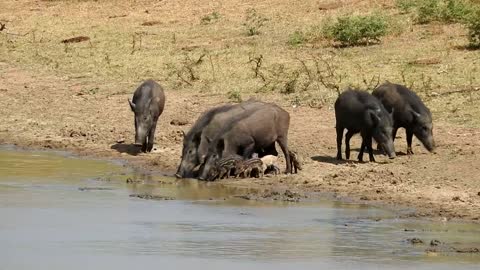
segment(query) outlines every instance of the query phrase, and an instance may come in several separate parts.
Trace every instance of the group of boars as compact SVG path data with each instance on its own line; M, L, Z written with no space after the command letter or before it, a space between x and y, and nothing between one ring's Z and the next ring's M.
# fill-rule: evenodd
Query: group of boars
M226 104L212 108L202 113L187 133L184 133L181 161L175 176L179 178L196 178L209 181L232 177L262 177L266 174L277 174L281 171L276 165L278 153L276 143L282 150L286 166L285 174L296 172L302 169L297 153L288 148L288 132L290 124L290 114L276 104L251 99L237 104ZM385 154L391 159L396 157L394 141L398 129L403 127L406 131L407 155L413 154L412 147L413 134L418 138L428 151L433 152L435 148L431 112L413 91L402 85L391 83L387 81L375 89L371 94L365 91L348 88L340 94L334 105L336 121L337 160L342 160L342 142L345 129L345 158L350 159L350 140L354 134L360 133L362 141L357 160L363 161L364 150L368 151L370 161L375 162L371 141L375 140L381 153ZM154 80L147 80L138 87L129 103L135 115L135 144L144 152L149 152L153 149L155 131L157 122L164 109L165 97L163 88Z

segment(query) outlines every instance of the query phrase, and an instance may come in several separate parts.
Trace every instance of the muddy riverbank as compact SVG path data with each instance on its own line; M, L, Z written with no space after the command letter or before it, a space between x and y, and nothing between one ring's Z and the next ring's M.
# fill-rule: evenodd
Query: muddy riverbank
M435 121L434 135L438 146L437 154L429 154L415 139L413 156L405 155L406 149L404 133L401 129L396 142L397 157L394 161L378 155L377 163L340 162L336 160L334 118L333 109L329 106L318 109L306 107L293 107L276 95L262 95L259 99L276 102L289 111L291 118L289 145L301 155L304 169L297 175L224 181L229 185L249 187L273 192L289 190L302 195L313 193L327 193L333 196L363 203L382 204L392 207L403 207L417 209L410 215L450 220L451 219L478 222L480 218L480 130L451 124L440 119ZM131 145L134 136L133 117L127 102L133 87L121 84L101 83L40 73L31 73L2 62L0 66L0 120L0 144L14 144L20 147L68 150L80 155L125 160L131 166L173 175L180 159L182 136L182 131L186 131L202 111L228 100L223 96L168 90L166 109L159 122L154 153L141 154ZM106 90L93 94L83 94L82 89L98 87ZM358 150L359 139L357 135L352 141L354 151ZM118 93L119 88L126 93Z

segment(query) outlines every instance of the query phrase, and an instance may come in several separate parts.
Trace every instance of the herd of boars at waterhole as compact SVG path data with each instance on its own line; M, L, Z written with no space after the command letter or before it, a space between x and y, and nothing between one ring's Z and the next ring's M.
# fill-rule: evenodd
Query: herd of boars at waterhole
M302 168L297 153L288 148L288 132L290 125L290 114L276 104L252 99L237 104L226 104L209 109L200 116L184 136L180 163L175 176L179 178L196 178L209 181L232 177L261 177L265 174L277 174L281 171L276 165L278 157L276 143L281 148L285 162L285 173L295 173ZM336 123L337 159L342 160L342 142L345 129L345 158L350 159L350 140L353 135L360 133L362 141L357 160L363 161L364 150L368 151L370 161L374 163L372 141L376 140L378 148L391 159L396 158L394 141L398 128L406 129L407 154L413 154L412 147L413 135L420 140L428 151L433 152L435 147L431 112L413 91L402 85L391 83L387 81L375 89L371 94L363 90L347 89L341 93L334 104ZM143 152L150 152L153 147L156 124L165 106L165 96L163 88L154 80L147 80L137 88L129 105L135 116L135 145L139 146Z

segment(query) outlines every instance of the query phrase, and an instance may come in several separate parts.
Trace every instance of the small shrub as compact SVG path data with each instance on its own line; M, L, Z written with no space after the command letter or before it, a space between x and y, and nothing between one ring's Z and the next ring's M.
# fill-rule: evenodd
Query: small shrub
M476 11L472 13L466 24L468 31L468 36L471 48L480 48L480 9L477 9Z
M439 5L439 1L437 0L422 0L417 8L416 15L416 19L417 23L422 24L426 24L431 22L437 20L438 17L440 12Z
M465 0L421 0L415 2L415 21L420 24L426 24L435 21L446 23L465 22L469 17L473 10L473 7L471 3Z
M217 12L215 11L211 13L202 17L201 20L201 24L206 25L214 22L220 18L220 14Z
M440 14L442 22L463 22L467 21L473 11L472 5L466 1L460 0L445 0Z
M289 36L288 43L289 45L294 46L300 45L306 42L306 38L304 33L301 31L299 31L297 30Z
M417 7L418 0L397 0L395 4L396 4L397 8L399 8L402 13L408 13L412 11L413 9Z
M324 37L328 38L340 43L343 46L351 46L375 43L380 41L380 38L386 35L387 33L388 24L383 16L376 14L364 16L347 16L339 17L336 22L325 24L323 30Z
M245 26L247 33L248 36L252 36L260 34L260 28L262 28L268 19L257 13L256 9L252 8L248 9L247 8L245 22L243 25Z
M241 103L242 102L242 98L240 93L241 92L237 90L233 90L229 92L228 93L228 99L232 101L233 102Z
M291 76L284 85L284 87L281 91L282 94L291 94L296 92L297 82L300 75L300 74L298 71L294 71Z

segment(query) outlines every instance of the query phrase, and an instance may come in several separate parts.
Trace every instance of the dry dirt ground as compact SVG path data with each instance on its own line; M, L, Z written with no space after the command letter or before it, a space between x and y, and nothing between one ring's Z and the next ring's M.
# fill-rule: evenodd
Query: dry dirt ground
M418 211L412 215L480 222L480 107L480 52L466 49L467 35L463 25L434 23L423 25L415 25L410 14L404 14L396 8L394 0L301 0L227 0L223 1L85 0L2 0L0 4L0 22L6 26L0 32L0 143L37 148L63 149L86 155L126 160L132 165L173 175L180 159L182 135L203 111L216 105L252 96L265 101L274 102L288 110L291 116L289 145L303 157L304 169L297 175L225 182L229 184L258 188L267 191L288 189L309 196L320 193L361 202L413 208ZM437 154L428 153L415 139L413 156L407 156L404 131L400 129L396 143L397 157L394 161L377 155L377 163L337 162L334 158L336 154L333 103L337 94L335 87L342 88L351 85L367 88L374 86L376 79L404 83L412 87L425 101L433 112ZM156 133L156 150L149 154L138 154L131 144L134 136L133 119L127 101L138 84L149 77L155 79L165 86L167 102ZM389 34L378 45L340 48L318 37L322 20L348 14L368 14L374 12L384 13L390 26ZM258 36L248 36L245 28L251 25L245 17L253 7L259 20L266 19ZM295 32L303 32L306 38L300 45L290 45ZM76 43L62 43L63 39L86 36L88 41ZM359 145L358 135L352 142L354 158ZM262 65L255 71L255 60L262 58ZM315 70L315 63L320 63L321 69ZM327 85L320 82L322 75ZM331 73L325 68L329 63ZM321 76L311 75L318 71Z

